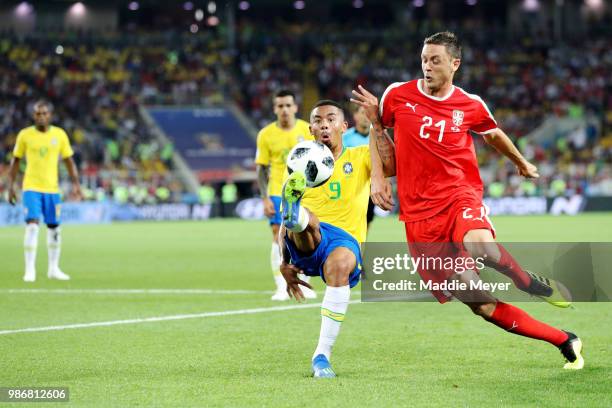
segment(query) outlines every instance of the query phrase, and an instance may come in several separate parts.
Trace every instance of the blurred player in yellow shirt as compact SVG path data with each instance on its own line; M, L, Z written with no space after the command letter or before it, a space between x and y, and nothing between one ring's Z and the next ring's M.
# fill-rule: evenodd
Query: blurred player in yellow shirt
M257 135L257 148L256 159L259 189L264 202L264 213L269 219L273 237L270 257L272 270L276 285L276 291L271 299L280 301L289 299L286 289L286 284L280 272L281 255L277 240L279 229L281 223L280 208L282 185L286 170L286 157L290 150L299 142L313 139L310 133L308 122L295 118L298 108L295 100L295 96L291 91L281 90L275 94L273 101L275 114L278 119L265 127ZM303 294L309 298L316 298L315 292L305 288Z
M9 201L14 205L18 199L14 183L19 169L20 161L25 158L26 168L22 186L26 228L24 243L25 263L24 281L33 282L36 278L36 256L39 228L38 224L41 215L48 228L47 240L48 252L48 277L52 279L69 280L69 276L63 273L59 267L60 247L61 241L60 232L61 198L59 193L58 172L58 159L63 159L72 180L72 192L76 199L81 199L82 195L76 166L72 158L73 152L67 135L63 129L50 125L52 108L49 102L37 101L33 107L35 125L21 130L18 135L9 170Z

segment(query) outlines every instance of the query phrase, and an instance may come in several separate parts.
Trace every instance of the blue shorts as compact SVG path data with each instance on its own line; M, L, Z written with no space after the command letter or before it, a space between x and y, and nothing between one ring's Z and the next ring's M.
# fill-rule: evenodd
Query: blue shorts
M59 193L44 193L32 191L24 191L23 194L24 216L26 222L29 220L39 220L42 214L45 224L50 225L60 225L61 199Z
M303 271L306 276L320 276L325 282L323 266L327 258L333 250L339 247L344 247L352 251L356 258L357 263L355 268L349 276L349 285L352 288L358 284L360 279L362 260L359 243L353 237L343 230L328 223L320 222L321 241L315 251L310 256L304 256L300 255L292 241L285 234L285 241L291 257L291 262Z
M269 196L274 205L275 213L272 217L269 217L269 224L272 225L276 224L279 225L282 223L282 216L280 206L281 208L281 197L279 196Z

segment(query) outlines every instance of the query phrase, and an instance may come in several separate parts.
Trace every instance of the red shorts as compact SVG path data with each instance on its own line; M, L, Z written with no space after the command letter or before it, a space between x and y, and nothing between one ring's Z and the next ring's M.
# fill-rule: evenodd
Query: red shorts
M462 257L466 259L470 257L463 245L463 238L470 230L479 229L487 229L495 236L495 230L488 216L490 209L479 200L466 199L457 201L443 211L429 218L412 222L405 222L406 237L412 257L419 256L442 259ZM426 268L419 268L419 273L423 281L431 281L435 283L442 283L457 271L453 268L439 267L439 263L431 262L437 266ZM440 303L444 303L450 299L450 293L439 291L431 291Z

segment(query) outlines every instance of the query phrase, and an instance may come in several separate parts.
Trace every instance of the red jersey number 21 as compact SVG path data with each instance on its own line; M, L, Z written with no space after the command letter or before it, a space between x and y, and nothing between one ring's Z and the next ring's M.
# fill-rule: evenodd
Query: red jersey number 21
M430 137L430 133L425 133L425 128L431 126L433 122L432 118L428 116L424 116L422 119L423 124L420 128L419 134L421 138L426 139ZM441 120L433 126L440 128L438 138L438 142L442 142L445 125L445 120Z

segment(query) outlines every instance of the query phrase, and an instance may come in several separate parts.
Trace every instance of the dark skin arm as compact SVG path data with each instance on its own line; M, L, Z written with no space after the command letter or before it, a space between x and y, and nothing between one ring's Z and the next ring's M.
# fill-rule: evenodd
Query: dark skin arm
M290 255L283 238L285 233L285 228L281 227L278 240L282 255L282 262L280 266L280 271L287 284L287 291L289 295L299 302L306 300L300 287L302 285L311 289L313 288L309 283L305 282L298 278L298 274L302 273L304 272L294 265L290 263Z
M65 164L72 182L72 189L71 193L74 200L78 201L82 200L83 196L81 190L78 175L78 171L75 163L72 157L68 157L63 160Z
M272 217L275 213L274 205L272 201L267 194L268 190L269 174L269 166L257 165L257 170L258 184L264 204L264 213L266 217Z
M20 158L13 157L10 164L9 171L8 182L9 202L11 205L15 205L17 201L17 195L14 184L19 168L20 162Z

